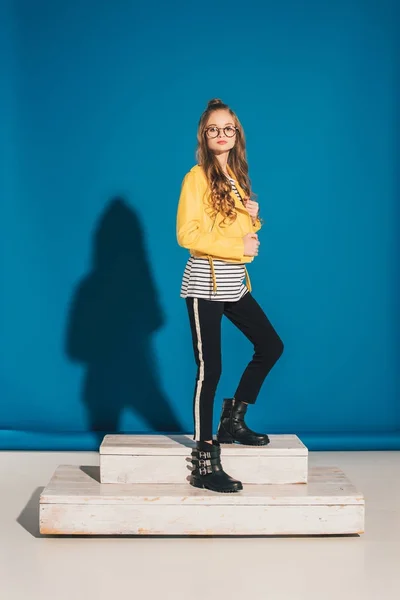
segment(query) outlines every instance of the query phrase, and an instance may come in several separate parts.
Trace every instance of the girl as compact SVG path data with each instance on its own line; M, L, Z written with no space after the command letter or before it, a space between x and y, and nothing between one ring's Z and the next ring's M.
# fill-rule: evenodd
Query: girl
M242 483L229 476L222 468L220 444L236 442L249 445L264 445L269 443L268 435L251 431L243 421L248 404L254 404L264 379L283 352L283 343L260 306L251 293L250 279L246 267L258 254L260 244L257 233L262 225L259 215L259 206L251 189L246 156L244 131L235 113L218 98L209 102L198 123L196 158L198 162L184 177L181 188L176 221L178 244L191 252L184 271L180 296L186 299L197 371L193 402L194 437L196 444L191 453L193 469L189 482L194 486L220 492L235 492L243 489ZM214 396L221 373L221 321L223 314L236 325L253 344L254 353L241 378L233 398L224 399L216 440L212 434Z

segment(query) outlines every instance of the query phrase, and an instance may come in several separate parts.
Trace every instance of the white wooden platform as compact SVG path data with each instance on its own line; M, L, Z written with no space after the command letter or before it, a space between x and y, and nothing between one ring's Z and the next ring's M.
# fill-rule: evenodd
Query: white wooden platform
M188 480L191 470L190 453L196 443L190 435L132 435L116 434L105 436L100 447L100 470L102 483L183 483ZM308 450L296 435L270 435L270 443L266 446L247 446L239 444L221 444L222 465L228 474L246 484L269 484L306 483L308 472Z
M313 467L309 473L309 483L302 485L291 484L281 485L246 484L242 491L230 494L223 494L195 488L188 483L174 484L104 484L99 482L99 474L96 468L61 465L56 470L51 480L40 496L40 533L45 534L87 534L228 535L349 534L364 532L364 498L354 487L341 470L335 467Z

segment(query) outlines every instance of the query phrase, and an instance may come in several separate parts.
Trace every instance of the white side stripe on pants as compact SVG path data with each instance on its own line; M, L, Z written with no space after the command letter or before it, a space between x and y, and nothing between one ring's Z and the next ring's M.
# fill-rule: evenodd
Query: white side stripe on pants
M195 415L195 440L200 440L200 397L203 383L204 379L204 365L202 343L200 327L199 315L198 306L198 298L194 298L193 303L195 323L196 328L197 344L198 351L199 357L199 375L197 384L196 388L194 413Z

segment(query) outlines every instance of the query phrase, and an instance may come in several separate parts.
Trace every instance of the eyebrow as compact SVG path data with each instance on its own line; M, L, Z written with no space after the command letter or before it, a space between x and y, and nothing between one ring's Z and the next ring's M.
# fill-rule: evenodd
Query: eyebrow
M230 122L226 123L224 126L230 125L234 125L234 123ZM216 126L218 125L214 123L210 123L212 124L207 125L207 127L212 126Z

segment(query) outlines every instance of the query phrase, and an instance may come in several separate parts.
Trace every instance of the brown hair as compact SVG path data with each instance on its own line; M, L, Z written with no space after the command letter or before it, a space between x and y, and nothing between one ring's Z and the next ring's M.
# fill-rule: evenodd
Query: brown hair
M248 175L248 167L245 146L245 137L242 125L232 109L218 98L209 100L207 107L201 116L198 124L196 158L197 162L202 166L210 187L211 192L209 202L213 215L220 212L224 215L223 224L226 220L231 224L237 217L234 200L230 194L231 188L216 157L208 147L205 129L206 124L211 113L221 109L229 111L234 123L237 128L234 147L229 151L228 165L234 173L240 185L250 199L254 200L256 196L251 189L251 182Z

